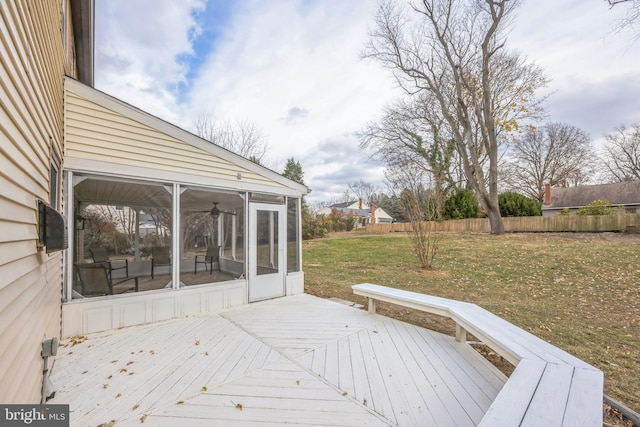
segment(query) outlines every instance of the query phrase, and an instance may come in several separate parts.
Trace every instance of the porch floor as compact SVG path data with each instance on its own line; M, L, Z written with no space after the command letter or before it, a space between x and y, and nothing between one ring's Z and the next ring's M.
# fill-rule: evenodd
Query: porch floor
M468 345L457 342L451 337L341 304L304 294L252 304L213 315L185 318L98 334L62 343L51 376L57 394L49 403L70 404L72 426L96 426L116 420L116 425L189 426L238 426L283 424L349 426L378 425L416 425L473 426L479 422L507 379Z

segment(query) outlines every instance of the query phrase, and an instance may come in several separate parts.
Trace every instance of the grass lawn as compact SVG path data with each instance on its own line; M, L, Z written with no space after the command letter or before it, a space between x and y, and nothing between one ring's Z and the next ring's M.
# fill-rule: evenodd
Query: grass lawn
M410 239L404 234L370 235L354 233L347 236L308 241L303 244L305 292L322 297L336 297L365 304L364 298L353 296L350 285L367 282L475 303L602 370L605 375L605 393L636 411L640 411L640 235L563 233L511 234L500 236L441 234L434 270L421 270ZM452 334L453 324L409 309L380 304L380 313Z

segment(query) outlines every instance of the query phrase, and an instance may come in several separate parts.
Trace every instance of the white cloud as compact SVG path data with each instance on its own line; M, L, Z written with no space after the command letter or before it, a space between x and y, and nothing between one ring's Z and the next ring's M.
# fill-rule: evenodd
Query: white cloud
M306 183L314 190L310 198L317 200L339 197L351 182L361 179L381 183L382 167L367 161L366 154L359 152L356 133L365 123L378 117L382 106L396 95L391 75L377 64L359 59L377 2L370 0L329 1L325 0L245 0L234 2L221 15L205 16L224 0L136 0L97 0L97 49L96 80L98 88L182 127L191 128L195 117L205 113L217 120L248 119L263 129L269 140L268 163L278 171L290 156L302 163ZM629 34L611 34L615 19L624 16L625 10L619 6L610 11L604 1L564 0L525 0L514 23L508 44L545 68L550 79L549 120L567 122L588 131L596 139L619 124L640 121L640 52ZM209 26L215 26L215 36L204 51L194 49L194 38Z
M194 55L190 38L200 30L194 18L193 13L204 8L204 0L186 0L178 2L171 0L97 0L96 5L96 87L170 121L180 125L181 121L177 87L186 82L187 65L177 59L182 55Z
M364 1L332 2L287 1L243 2L215 52L202 67L193 87L199 88L191 94L189 104L199 107L195 115L204 113L221 120L231 117L245 117L257 123L269 137L271 163L283 163L284 158L306 159L302 164L308 185L314 188L314 197L321 193L317 189L325 184L317 178L323 170L315 162L322 156L320 142L332 138L339 138L354 148L354 153L347 158L332 154L332 162L338 164L345 162L351 166L366 164L367 156L357 151L358 141L354 134L368 121L376 117L384 103L391 99L394 84L390 76L375 64L361 60L359 54L365 40L374 2ZM362 178L354 174L342 183L341 191L346 190L348 183Z
M604 1L588 2L581 0L560 1L554 0L529 0L523 4L510 36L510 45L544 68L551 80L548 90L550 96L548 100L549 120L566 122L587 131L597 141L601 141L603 133L611 132L619 123L630 123L640 120L640 104L637 100L640 90L640 51L632 46L632 37L627 33L613 33L616 20L620 19L627 13L623 4L609 9Z

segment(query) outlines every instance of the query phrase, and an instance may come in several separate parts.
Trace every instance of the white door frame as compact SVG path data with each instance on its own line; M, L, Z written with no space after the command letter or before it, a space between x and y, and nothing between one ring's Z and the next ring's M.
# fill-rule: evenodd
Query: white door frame
M286 205L249 202L249 251L248 274L248 301L252 302L284 296L285 292L286 266L286 231L287 227ZM269 233L267 254L269 257L268 266L258 264L258 211L269 212L269 222L268 229ZM273 272L268 271L273 268Z

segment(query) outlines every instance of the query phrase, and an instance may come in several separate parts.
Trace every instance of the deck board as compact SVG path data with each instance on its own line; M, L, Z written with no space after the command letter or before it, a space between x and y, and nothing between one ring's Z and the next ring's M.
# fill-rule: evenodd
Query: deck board
M506 379L468 346L457 342L453 338L338 303L306 295L297 295L253 304L214 315L179 319L89 336L86 341L73 347L61 348L51 375L57 392L51 403L70 403L72 425L98 425L116 419L119 425L139 425L142 416L148 425L278 425L284 423L303 425L452 425L469 426L478 424Z

